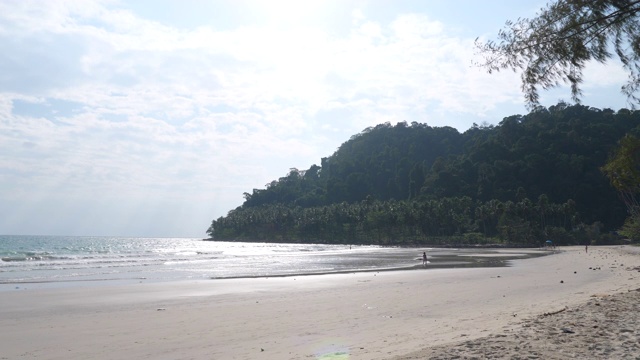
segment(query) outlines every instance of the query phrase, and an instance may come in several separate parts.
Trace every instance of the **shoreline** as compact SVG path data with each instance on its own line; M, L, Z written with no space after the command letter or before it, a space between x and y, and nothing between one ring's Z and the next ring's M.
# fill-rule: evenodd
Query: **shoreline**
M376 273L385 272L408 271L446 270L485 268L499 268L512 266L512 261L524 260L539 257L550 256L555 253L551 250L546 250L538 248L503 248L498 250L518 250L518 256L506 253L500 254L483 254L459 255L458 257L470 260L466 262L462 261L453 262L449 261L445 261L436 263L429 261L427 266L423 265L418 257L415 259L418 264L399 267L364 269L356 269L316 272L310 272L291 274L285 274L227 277L211 277L210 280L241 279L278 278L335 275L363 273ZM489 250L497 250L493 248Z
M482 339L493 334L515 334L530 319L566 308L571 310L587 303L594 294L610 295L640 288L640 247L631 255L624 246L591 247L586 255L583 247L563 248L553 255L513 261L513 266L496 268L433 269L429 271L396 271L303 276L185 281L178 283L156 283L86 288L58 288L0 292L0 335L4 340L3 356L10 358L25 356L37 359L100 359L133 358L173 359L190 358L287 359L411 359L410 355L431 350L439 346L459 348L461 342ZM603 300L599 308L608 306Z
M511 248L491 249L481 248L475 249L463 248L459 249L455 248L446 249L442 248L426 248L433 251L428 254L430 260L427 267L422 266L422 258L405 250L400 253L394 252L382 255L376 254L381 260L385 257L392 258L404 258L403 262L391 266L369 267L364 268L344 266L331 270L327 269L316 271L308 269L301 272L279 272L252 274L229 275L201 277L197 278L191 277L179 278L180 275L173 275L169 278L156 277L155 272L145 272L143 268L136 272L130 272L110 274L106 277L98 277L90 273L87 278L79 277L74 277L27 279L0 279L0 292L31 288L64 288L82 286L86 287L107 286L116 286L126 284L149 283L175 283L185 281L232 279L269 278L304 276L315 276L337 274L366 273L378 272L466 268L499 267L511 266L511 261L516 260L551 255L554 251L542 248ZM355 256L367 257L367 254L360 254ZM406 248L389 248L404 250Z

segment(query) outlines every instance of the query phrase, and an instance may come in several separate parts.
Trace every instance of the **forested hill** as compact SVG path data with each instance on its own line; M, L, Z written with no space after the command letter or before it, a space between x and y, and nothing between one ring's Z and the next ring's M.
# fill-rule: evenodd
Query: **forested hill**
M433 127L418 123L380 124L353 136L332 155L306 170L293 169L285 176L245 195L245 203L225 216L213 221L208 233L215 240L306 241L368 243L417 243L442 242L445 237L455 237L457 241L523 241L534 244L554 234L568 242L584 241L575 231L599 233L615 230L623 224L626 214L624 205L619 199L615 190L600 170L621 138L627 133L640 136L640 112L623 109L618 111L562 103L548 108L540 108L528 114L507 117L496 126L475 126L461 134L451 127Z

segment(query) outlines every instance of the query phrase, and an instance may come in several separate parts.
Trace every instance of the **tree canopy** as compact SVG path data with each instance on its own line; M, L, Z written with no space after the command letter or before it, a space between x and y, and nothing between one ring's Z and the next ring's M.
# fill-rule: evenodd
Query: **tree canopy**
M474 126L462 134L450 127L434 127L419 123L379 124L353 136L332 155L306 170L292 169L284 176L267 184L265 188L245 193L244 205L213 221L208 231L211 237L219 240L302 241L400 244L441 243L450 241L497 242L536 244L550 236L565 243L581 242L600 231L604 234L619 229L625 221L626 211L602 170L625 134L640 136L640 111L601 109L560 103L548 108L540 107L526 115L515 115L504 118L497 126ZM620 173L621 166L612 169Z
M487 69L489 73L506 69L521 70L522 90L528 105L533 108L539 104L538 88L549 89L564 83L571 86L572 100L579 102L581 94L580 85L583 81L583 70L588 62L593 60L603 63L617 55L629 76L629 80L621 89L633 106L640 100L636 95L640 82L640 23L638 17L640 10L640 1L635 0L558 0L550 3L531 19L523 18L506 22L506 27L498 33L498 40L483 42L476 38L476 47L484 57L484 61L477 64Z
M602 170L610 180L613 187L617 189L621 198L627 207L629 217L625 220L625 224L621 230L622 234L630 238L640 238L640 139L628 133L620 142L612 157L602 169Z

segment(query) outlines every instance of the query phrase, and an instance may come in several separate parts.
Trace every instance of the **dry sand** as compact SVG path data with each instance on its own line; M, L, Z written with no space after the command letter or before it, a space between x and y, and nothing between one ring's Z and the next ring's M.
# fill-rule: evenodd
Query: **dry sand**
M640 357L639 292L634 290L640 288L640 253L637 248L625 247L592 247L586 255L583 247L565 248L551 256L517 261L509 268L439 269L294 277L222 280L192 282L42 289L31 286L0 292L0 359L392 359L553 358L635 359Z
M524 320L520 328L513 331L507 330L482 338L428 348L395 359L424 359L536 359L640 359L640 289L629 292L612 295L596 295L587 303L571 309L564 308L556 312L546 313L533 318Z

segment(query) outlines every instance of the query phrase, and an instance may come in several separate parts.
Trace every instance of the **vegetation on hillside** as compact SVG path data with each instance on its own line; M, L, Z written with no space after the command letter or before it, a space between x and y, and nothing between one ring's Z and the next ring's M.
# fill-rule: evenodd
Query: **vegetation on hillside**
M521 70L522 89L527 105L534 110L539 104L538 88L547 89L563 84L570 84L572 99L579 103L582 93L583 69L594 60L604 64L616 56L628 74L628 81L621 88L634 109L640 101L637 92L640 87L640 23L640 1L634 0L555 0L550 2L532 18L519 18L514 21L507 21L504 29L499 31L497 40L480 41L476 38L476 47L484 59L477 63L490 73L508 69L516 71ZM640 191L640 139L631 134L622 139L612 158L602 169L626 205L628 214L620 234L632 239L640 239L640 207L636 198Z
M213 221L207 232L214 240L271 241L343 243L370 243L394 245L437 244L453 243L460 244L506 243L512 245L538 245L549 239L562 243L608 242L616 237L610 234L624 224L627 210L609 181L603 168L615 154L619 141L627 135L640 137L640 112L623 109L617 111L560 103L547 109L540 107L528 114L507 117L496 126L474 126L462 134L450 127L434 127L418 123L382 124L365 130L342 144L334 154L305 170L293 169L285 176L245 195L244 205Z

